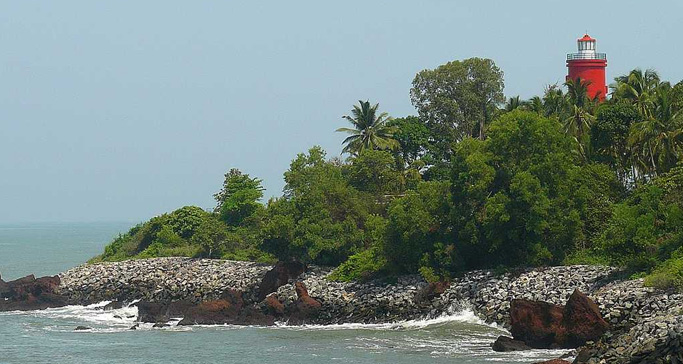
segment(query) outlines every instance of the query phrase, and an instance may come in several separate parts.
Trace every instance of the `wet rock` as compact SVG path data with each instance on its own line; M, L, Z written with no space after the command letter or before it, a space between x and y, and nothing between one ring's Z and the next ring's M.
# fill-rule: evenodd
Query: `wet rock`
M2 280L1 275L0 277L0 298L4 298L4 296L9 290L8 284Z
M587 341L594 341L600 338L608 329L609 325L603 318L597 305L589 298L577 289L570 297L564 308L563 313L562 325L565 329L566 335L561 346L575 348L585 344Z
M533 363L536 364L571 364L571 362L561 359L557 358L559 359L555 359L541 362Z
M76 331L80 331L91 330L91 328L90 327L82 326L78 326L73 330Z
M513 300L511 304L510 316L511 318L511 333L514 339L521 341L534 348L555 348L562 346L557 342L558 338L564 337L564 328L562 327L563 311L563 307L549 303L543 302L524 300Z
M505 336L500 336L492 345L492 349L497 352L501 352L520 351L533 349L531 347L527 346L524 342L519 340L515 340L512 338Z
M259 285L258 300L263 300L268 295L276 291L280 287L288 283L291 279L295 279L300 275L306 271L306 266L302 263L294 261L288 262L279 262L269 271L265 275Z
M198 324L209 325L223 324L244 325L259 325L266 326L274 324L274 317L266 315L252 306L245 306L241 293L234 291L228 291L222 299L203 302L188 309L185 313L184 317L177 325L194 325Z
M292 324L299 324L315 322L318 319L322 305L321 303L310 296L304 282L295 282L295 290L297 299L292 309L290 310L288 322Z
M596 304L590 298L576 289L564 307L544 302L521 300L513 300L511 306L511 333L515 339L523 341L528 345L534 348L576 348L590 341L599 339L607 330L609 326L603 319Z
M137 321L147 323L152 323L167 322L170 318L168 314L168 304L165 303L141 301L136 304L138 311L138 317Z
M185 300L180 301L164 302L152 302L142 301L137 303L138 311L138 321L148 323L163 323L167 322L172 318L179 318L184 317L185 313L191 308L195 306L192 302Z
M277 295L269 295L266 299L264 303L266 313L270 315L278 317L282 316L285 312L285 308L283 304L278 300Z
M108 311L117 309L121 309L123 307L123 303L119 301L112 301L103 307L104 312L105 311Z
M0 286L0 311L21 310L36 310L54 307L61 307L67 305L67 299L57 293L60 282L59 276L43 277L36 279L34 275L30 275L10 282L4 282Z
M175 301L168 303L167 308L166 315L170 318L179 318L183 317L188 310L195 305L191 301L185 300L181 300L179 301Z
M169 327L172 326L166 323L155 323L153 326L153 328L162 328Z

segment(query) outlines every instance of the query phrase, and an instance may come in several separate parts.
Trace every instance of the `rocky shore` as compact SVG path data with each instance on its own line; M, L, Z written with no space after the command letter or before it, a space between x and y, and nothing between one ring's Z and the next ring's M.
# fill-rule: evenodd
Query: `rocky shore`
M107 300L121 302L140 301L139 311L151 320L181 315L185 324L203 323L268 324L277 321L293 324L376 323L435 317L469 308L485 321L510 328L510 307L513 300L541 301L556 305L564 305L575 290L583 291L593 301L609 326L608 332L595 342L589 342L575 352L577 363L683 363L683 295L655 290L643 286L642 280L615 280L615 268L595 266L572 266L531 269L499 275L489 271L470 272L448 283L428 283L418 276L404 276L392 279L360 283L333 282L326 279L331 270L323 267L271 266L258 263L180 258L151 259L79 266L59 275L60 283L56 292L72 304L85 304Z

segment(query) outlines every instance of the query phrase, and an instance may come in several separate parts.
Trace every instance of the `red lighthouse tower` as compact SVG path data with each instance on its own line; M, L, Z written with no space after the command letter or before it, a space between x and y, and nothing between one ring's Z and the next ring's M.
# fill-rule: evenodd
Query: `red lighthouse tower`
M604 100L607 94L605 71L607 64L606 53L596 53L596 39L592 38L586 33L583 37L577 40L578 48L578 53L573 53L567 54L567 61L568 73L567 80L575 80L579 78L590 82L587 88L589 98L599 97L600 102Z

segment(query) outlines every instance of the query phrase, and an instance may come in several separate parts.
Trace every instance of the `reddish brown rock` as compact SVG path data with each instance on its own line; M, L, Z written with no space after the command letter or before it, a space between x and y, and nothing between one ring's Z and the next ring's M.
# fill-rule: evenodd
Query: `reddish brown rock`
M293 308L289 314L289 323L294 324L301 324L313 322L319 317L321 307L321 303L309 296L307 289L303 282L295 282L295 290L298 298Z
M519 340L534 348L551 348L560 347L558 340L564 336L564 330L562 326L563 312L563 307L544 302L517 299L511 301L510 317L511 315L511 333L515 340Z
M602 317L596 304L590 300L587 296L576 289L564 307L542 302L537 302L525 300L513 300L511 306L511 332L515 340L520 340L534 348L576 348L584 344L588 341L594 341L600 338L607 330L609 326Z
M0 283L0 311L19 310L35 310L53 307L61 307L67 304L67 299L57 293L60 282L59 276L47 277L42 277L37 279L32 275L24 277L13 281Z
M266 326L274 324L274 317L266 315L252 307L245 307L241 293L236 291L230 291L226 293L222 299L202 302L198 305L189 308L185 313L184 317L179 323L179 325L189 325L202 324L209 325L222 324L245 325L259 325Z
M265 303L265 309L268 314L275 316L280 316L284 315L285 311L284 305L280 302L276 295L271 295L266 298Z
M583 345L588 341L594 341L601 337L609 328L609 324L604 320L600 313L598 306L589 298L579 290L575 290L569 299L564 309L562 325L565 327L566 335L564 346L577 347Z
M259 286L258 299L261 300L265 299L267 295L274 292L283 285L287 284L289 280L294 279L306 271L306 266L302 263L293 261L291 262L278 262L271 270L266 273Z

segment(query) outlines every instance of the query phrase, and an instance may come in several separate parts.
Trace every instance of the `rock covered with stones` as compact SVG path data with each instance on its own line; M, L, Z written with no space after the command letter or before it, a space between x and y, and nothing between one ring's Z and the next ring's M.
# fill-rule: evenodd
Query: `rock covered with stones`
M643 286L643 279L613 282L597 290L594 294L603 314L612 326L612 332L594 345L588 345L580 352L577 363L655 363L683 363L683 294L670 293Z
M300 276L298 280L304 284L308 291L309 296L321 302L320 316L312 323L327 324L355 322L371 323L399 321L423 316L428 309L415 300L419 290L428 285L420 276L401 276L394 282L375 281L366 283L350 282L352 283L330 281L325 278L332 270L328 268L316 267L310 267L309 271ZM286 310L293 310L298 300L294 284L289 284L280 287L272 296L279 300L284 306Z
M497 275L491 271L475 271L465 274L462 278L454 280L449 288L442 296L439 305L441 309L449 306L453 301L464 300L470 303L474 311L488 323L500 323L509 329L510 319L510 304L513 299L524 299L534 301L541 301L559 305L564 304L576 289L583 292L592 293L599 287L602 281L616 270L612 267L577 265L575 266L564 266L523 270L525 271Z
M115 300L124 301L141 300L157 302L184 300L199 302L218 298L230 290L243 291L246 300L255 300L259 283L271 266L259 263L202 259L178 258L156 258L154 259L134 260L78 266L59 275L61 279L60 292L75 303L89 303L107 300Z

